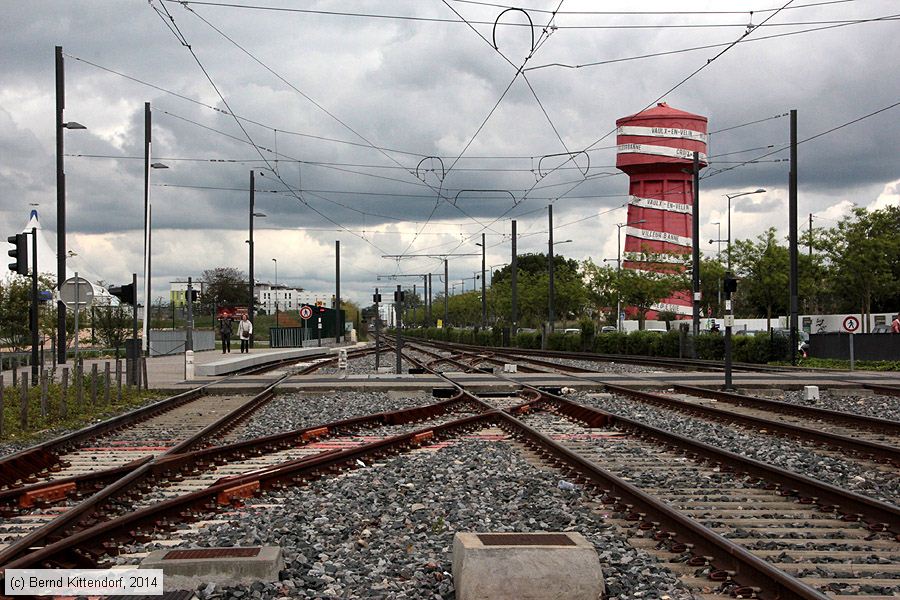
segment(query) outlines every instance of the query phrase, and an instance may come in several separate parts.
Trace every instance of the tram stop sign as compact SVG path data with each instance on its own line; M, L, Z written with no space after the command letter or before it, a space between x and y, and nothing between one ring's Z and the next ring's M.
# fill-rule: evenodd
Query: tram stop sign
M90 307L93 302L94 297L92 284L87 280L81 277L71 277L63 282L59 293L61 301L65 303L68 308L74 310L76 306L76 296L77 298L77 306L80 308Z

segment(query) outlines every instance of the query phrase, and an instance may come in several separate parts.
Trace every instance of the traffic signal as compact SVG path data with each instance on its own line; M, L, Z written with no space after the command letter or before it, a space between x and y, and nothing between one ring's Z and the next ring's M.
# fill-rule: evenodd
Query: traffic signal
M394 301L397 303L403 303L405 300L405 291L395 291L394 294Z
M723 290L726 294L726 298L729 298L732 293L736 292L737 286L737 279L730 273L726 273L724 278L723 285Z
M199 290L194 290L193 288L190 292L190 301L193 302L197 302L199 298Z
M109 291L112 295L117 297L124 303L134 305L135 301L134 287L132 283L126 285L109 287Z
M15 260L9 264L9 269L21 275L28 275L27 234L21 233L8 237L8 243L15 245L14 249L8 251L8 255Z

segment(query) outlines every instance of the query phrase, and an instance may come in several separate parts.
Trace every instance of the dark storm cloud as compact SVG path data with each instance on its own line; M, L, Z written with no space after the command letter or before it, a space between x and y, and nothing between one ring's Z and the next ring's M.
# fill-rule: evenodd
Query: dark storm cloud
M67 118L87 124L88 131L66 133L67 152L128 157L143 156L143 102L153 103L153 158L243 159L256 162L166 161L170 168L152 172L153 227L217 252L216 232L231 231L229 253L240 254L247 224L250 168L266 174L257 178L256 207L268 215L259 225L262 236L306 229L320 251L340 236L363 259L348 268L349 286L364 286L379 264L375 247L401 253L430 216L431 222L409 251L437 246L447 251L488 225L490 234L509 232L508 218L519 218L522 228L541 232L548 202L556 204L560 224L604 211L624 203L629 181L615 169L615 119L640 110L718 53L718 48L579 69L553 67L525 72L533 91L519 78L479 131L516 70L465 25L359 19L196 6L192 7L288 81L283 83L179 4L165 4L233 111L265 125L243 124L269 164L263 161L232 117L67 58ZM17 224L28 203L41 202L45 228L54 228L53 44L62 44L67 52L225 110L225 106L190 55L145 1L30 2L15 9L4 5L4 35L0 41L0 147L4 221ZM712 131L799 109L801 140L895 102L900 90L891 56L900 55L896 22L883 22L738 45L663 99L674 107L708 116ZM895 161L900 130L896 114L888 112L799 146L802 209L822 210L846 198L867 205L883 186L900 178ZM749 16L559 16L558 24L734 23L736 27L703 29L558 29L527 64L578 64L735 40ZM787 117L713 134L701 191L712 196L761 187L771 191L734 210L764 218L783 210L788 167L786 150L745 166L730 168L780 147L788 141ZM70 233L124 235L139 248L143 216L143 160L66 158ZM892 12L892 1L875 1L783 11L773 22L869 18ZM573 252L598 256L614 242L616 214L602 220L573 224ZM455 18L442 4L354 2L354 10ZM518 67L531 40L527 28L499 27L497 44ZM594 142L587 181L570 163L541 155L581 150ZM452 3L468 19L492 21L499 9ZM164 254L158 260L160 274L174 275L188 263ZM451 172L441 179L436 161L417 171L420 159L440 155ZM563 9L596 9L595 4L570 0ZM679 9L710 10L717 4L694 2ZM407 236L370 233L379 227L407 232ZM775 34L792 28L765 28L749 37ZM277 145L280 181L264 168L273 167ZM358 145L336 143L290 132L341 139ZM216 133L172 116L184 117L228 134ZM450 238L426 234L447 230L463 232ZM285 192L285 185L302 189L299 199ZM326 231L344 226L364 236ZM517 206L499 190L514 190ZM490 25L475 25L490 40ZM333 10L331 2L310 4Z

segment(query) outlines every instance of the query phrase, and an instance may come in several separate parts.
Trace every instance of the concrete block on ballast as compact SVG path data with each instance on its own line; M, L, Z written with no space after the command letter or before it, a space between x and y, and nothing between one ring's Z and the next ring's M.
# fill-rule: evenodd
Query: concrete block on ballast
M514 598L518 600L547 600L563 598L570 600L595 600L604 592L604 581L598 556L594 547L581 534L574 532L541 532L537 533L457 533L454 537L452 557L453 574L457 600L483 600L505 598Z
M195 589L202 583L214 583L218 586L243 584L248 585L256 581L267 582L278 582L279 572L285 568L281 548L276 546L256 547L192 548L165 549L152 552L141 562L139 569L162 569L165 577L164 590Z
M803 397L806 402L817 402L820 398L819 387L814 385L806 385L803 389Z

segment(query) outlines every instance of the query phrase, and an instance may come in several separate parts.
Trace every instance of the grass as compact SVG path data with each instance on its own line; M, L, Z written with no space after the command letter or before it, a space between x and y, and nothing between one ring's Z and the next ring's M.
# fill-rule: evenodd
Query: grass
M82 376L82 403L77 401L77 388L74 379L69 382L66 403L66 415L62 416L62 386L58 383L48 383L46 406L42 411L40 385L28 388L27 409L27 426L23 429L20 422L21 396L21 379L19 388L8 387L3 388L2 432L0 441L21 443L37 440L53 429L77 429L138 407L159 396L158 391L146 391L126 387L123 382L121 401L117 396L115 377L111 376L109 405L105 402L103 373L98 374L96 405L91 402L91 374Z

